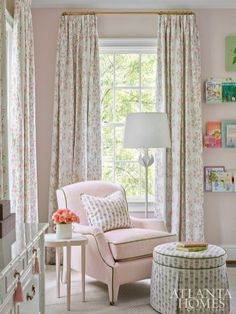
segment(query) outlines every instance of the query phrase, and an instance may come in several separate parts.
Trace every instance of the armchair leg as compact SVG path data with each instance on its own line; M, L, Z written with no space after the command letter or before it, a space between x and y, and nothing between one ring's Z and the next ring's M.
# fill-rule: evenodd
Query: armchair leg
M117 302L119 290L119 285L114 285L110 284L108 285L108 289L109 297L110 305L113 305Z

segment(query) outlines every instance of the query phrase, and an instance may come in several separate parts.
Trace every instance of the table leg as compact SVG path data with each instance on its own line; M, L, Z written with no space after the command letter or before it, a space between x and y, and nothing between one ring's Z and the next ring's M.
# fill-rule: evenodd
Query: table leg
M44 239L44 235L43 233L40 237L39 243L40 249L40 269L39 280L40 306L40 313L43 314L45 313L45 252Z
M56 247L56 272L57 288L57 297L60 298L60 247Z
M71 291L71 247L69 242L68 240L67 247L67 310L70 311L70 307Z
M81 276L82 292L82 301L85 302L85 265L86 247L85 245L81 245Z

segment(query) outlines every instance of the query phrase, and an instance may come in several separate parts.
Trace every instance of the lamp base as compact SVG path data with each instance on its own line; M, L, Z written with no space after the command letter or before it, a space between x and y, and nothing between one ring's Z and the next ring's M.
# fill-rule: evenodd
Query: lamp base
M145 166L145 218L148 218L148 167L149 167L154 163L154 159L153 155L149 155L148 148L144 149L144 153L139 155L139 162L144 168Z
M149 155L148 149L144 149L144 153L142 154L141 152L139 158L139 162L142 166L147 167L151 166L154 162L154 158L153 155Z

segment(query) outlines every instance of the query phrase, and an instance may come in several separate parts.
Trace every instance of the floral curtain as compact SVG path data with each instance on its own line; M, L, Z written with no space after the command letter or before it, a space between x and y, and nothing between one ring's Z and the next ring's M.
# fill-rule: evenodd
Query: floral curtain
M0 2L0 199L4 199L9 198L8 177L8 139L7 104L7 62L6 39L6 25L5 6L5 2L4 0Z
M203 173L202 150L202 128L200 78L200 49L198 28L195 15L158 15L157 50L157 111L166 112L169 118L169 122L171 130L172 144L171 149L167 149L165 154L162 148L158 150L156 159L157 175L156 193L157 197L157 212L163 216L167 223L168 229L178 234L181 240L204 240L203 193Z
M60 22L57 49L56 74L54 106L53 136L52 143L51 177L50 186L49 213L49 220L57 207L56 196L56 189L65 185L80 181L101 179L101 137L100 114L100 84L99 61L99 53L97 27L97 18L93 15L85 15L83 16L62 16Z
M10 179L11 207L16 213L16 219L18 223L27 222L36 222L38 218L37 176L36 153L36 136L35 113L35 76L33 31L31 9L31 0L15 0L15 6L13 32L13 43L12 72L10 118L11 116L11 149L10 154L11 158L10 171Z

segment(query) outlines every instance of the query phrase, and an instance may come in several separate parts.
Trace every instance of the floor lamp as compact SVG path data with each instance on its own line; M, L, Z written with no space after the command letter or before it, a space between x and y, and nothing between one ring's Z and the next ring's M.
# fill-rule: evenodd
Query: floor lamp
M165 113L147 112L149 113L131 113L127 115L125 126L124 141L124 148L131 148L142 149L139 158L139 163L145 167L145 217L148 218L148 167L152 165L154 161L154 157L149 154L149 148L166 148L171 147L170 134L167 116Z

